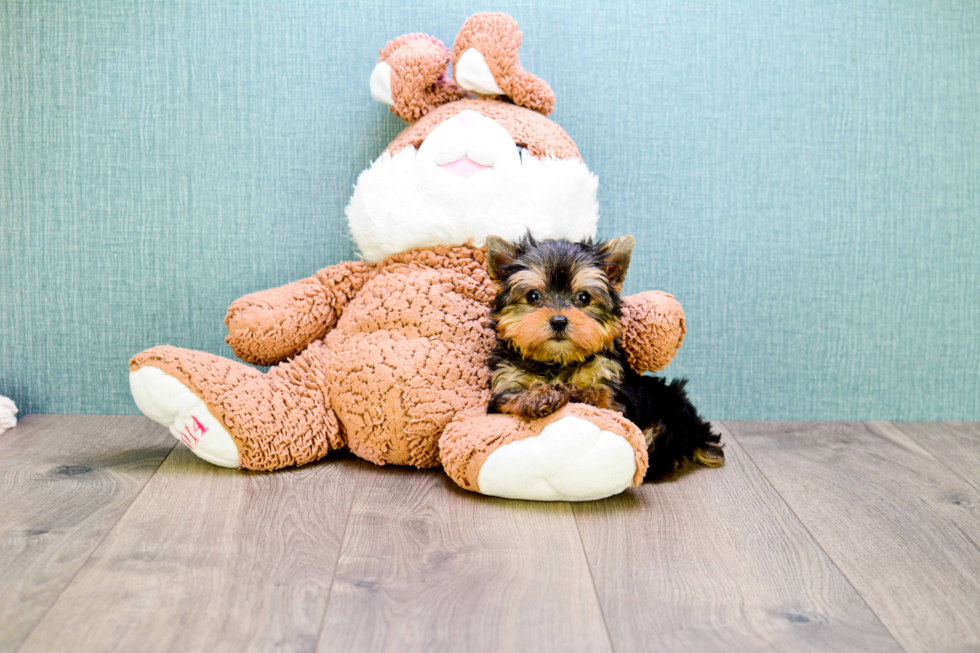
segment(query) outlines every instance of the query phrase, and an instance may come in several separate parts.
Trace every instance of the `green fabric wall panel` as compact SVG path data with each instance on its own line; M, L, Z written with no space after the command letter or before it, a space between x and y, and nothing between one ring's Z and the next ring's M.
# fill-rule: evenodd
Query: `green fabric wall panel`
M980 3L827 3L816 0L739 2L535 1L401 3L296 1L142 3L0 1L0 390L28 412L135 413L128 390L126 361L143 347L167 343L229 356L222 322L226 306L241 294L285 283L354 255L342 214L356 177L404 125L368 96L368 79L380 47L391 37L420 30L450 42L468 14L493 8L515 15L525 34L523 64L552 84L558 98L555 119L575 140L600 181L601 235L634 234L638 243L626 291L656 288L675 293L687 310L689 334L668 375L691 377L692 396L709 417L734 419L980 419Z

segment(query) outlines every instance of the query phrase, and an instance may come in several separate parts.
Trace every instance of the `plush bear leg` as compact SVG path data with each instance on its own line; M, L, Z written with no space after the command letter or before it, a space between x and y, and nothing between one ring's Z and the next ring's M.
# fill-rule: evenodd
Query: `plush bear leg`
M144 414L167 427L200 457L220 466L257 470L270 470L307 463L322 458L330 451L345 446L345 441L336 416L328 407L326 374L330 357L322 342L316 342L290 361L272 368L265 374L238 362L205 353L166 346L149 349L137 355L130 363L130 381L134 399Z
M489 495L510 498L549 501L587 501L612 496L641 483L647 468L647 452L643 434L636 426L617 413L582 404L570 404L548 417L536 420L524 420L510 415L485 413L483 409L461 415L446 428L440 440L440 452L442 463L448 475L463 488Z

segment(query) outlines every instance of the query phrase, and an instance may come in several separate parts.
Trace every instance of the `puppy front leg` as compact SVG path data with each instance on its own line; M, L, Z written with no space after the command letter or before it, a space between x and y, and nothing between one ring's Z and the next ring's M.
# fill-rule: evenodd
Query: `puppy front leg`
M542 383L534 385L527 389L509 390L492 395L488 412L512 414L528 419L545 417L555 412L567 404L570 398L566 388Z
M582 403L622 413L625 409L616 399L615 393L612 389L602 386L582 387L571 385L565 385L571 402Z

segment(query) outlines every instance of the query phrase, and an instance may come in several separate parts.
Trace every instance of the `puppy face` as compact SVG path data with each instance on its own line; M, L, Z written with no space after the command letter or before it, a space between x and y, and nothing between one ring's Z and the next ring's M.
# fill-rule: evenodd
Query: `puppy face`
M493 318L499 337L508 342L525 358L541 362L566 364L584 361L588 357L611 347L619 333L620 303L619 293L629 262L633 245L633 238L627 235L599 245L552 240L536 241L529 235L514 245L494 236L488 237L488 269L498 291L494 306Z

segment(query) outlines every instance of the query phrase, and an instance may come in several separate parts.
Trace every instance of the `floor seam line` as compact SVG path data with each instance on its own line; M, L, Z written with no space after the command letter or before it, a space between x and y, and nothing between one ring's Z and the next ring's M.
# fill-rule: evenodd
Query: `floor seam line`
M592 566L585 548L581 530L578 523L578 517L574 506L569 503L569 508L572 514L573 520L582 552L593 588L593 592L599 609L602 621L612 653L615 653L615 645L612 638L605 615L605 611L598 593L598 589L593 571Z
M958 478L980 493L980 486L975 483L947 465L943 459L938 456L925 444L915 439L910 435L896 426L897 423L892 421L882 421L885 423L891 425L903 434L911 439L928 454L936 462ZM868 422L862 422L871 433L876 437L889 441L888 438L880 434L871 428L876 421L870 421Z
M319 650L319 643L321 639L333 592L336 581L336 575L339 568L339 563L344 551L346 542L346 536L351 519L353 505L360 488L360 478L364 464L363 460L358 459L358 465L355 477L355 484L350 501L338 552L331 579L331 583L317 635L316 643L314 651Z
M845 581L854 591L871 613L875 617L899 648L907 653L911 653L909 651L892 631L868 602L865 596L861 593L848 576L813 533L762 469L756 462L747 449L742 445L732 428L724 421L718 421L737 444L747 458L758 471L767 484L776 494L818 548L823 553Z
M86 557L84 561L74 573L58 595L36 621L13 653L20 651L28 641L30 637L73 583L77 577L88 564L95 552L101 547L105 540L114 530L136 502L152 479L167 460L174 455L178 442L173 442L170 450L153 471L140 488L126 508L99 540Z
M944 461L931 450L907 433L895 426L896 422L886 421L882 422L892 426L911 439L935 462L941 466L955 477L960 479L969 487L980 493L980 488L971 481L955 470L946 465ZM865 426L869 433L878 438L894 443L885 436L879 433L872 428L876 421L871 421L867 422L862 422ZM980 543L978 543L967 533L958 526L956 527L970 543L980 552Z

